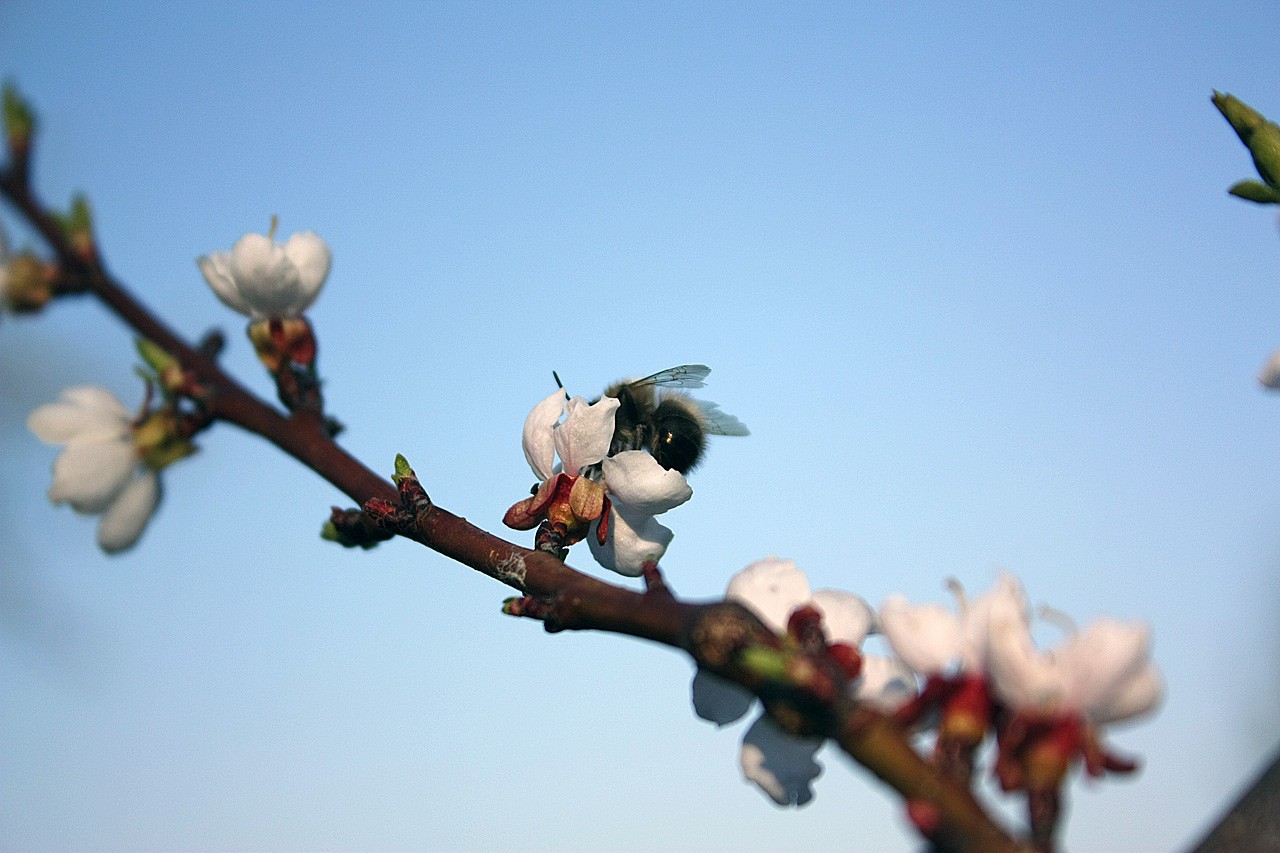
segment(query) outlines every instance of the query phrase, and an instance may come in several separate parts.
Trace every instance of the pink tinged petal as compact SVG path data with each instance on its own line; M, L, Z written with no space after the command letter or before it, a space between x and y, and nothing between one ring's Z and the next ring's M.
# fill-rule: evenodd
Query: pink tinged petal
M840 642L859 647L873 626L875 616L870 606L859 596L839 590L825 589L813 593L811 601L823 615L823 623L829 642Z
M1009 572L1001 572L994 587L986 593L970 601L964 608L962 616L963 635L962 639L964 668L971 672L980 672L984 670L990 615L993 607L998 606L1007 618L1018 614L1030 630L1030 612L1024 592L1018 579Z
M616 398L604 397L592 404L587 404L583 397L574 397L567 402L565 420L553 432L555 448L567 473L576 474L584 467L600 462L608 452L614 432L616 410L620 404Z
M652 455L644 451L625 451L603 460L602 465L603 477L612 499L639 513L657 515L682 504L691 498L693 492L686 479L680 472L663 468Z
M692 683L692 703L697 716L721 726L734 722L746 714L754 700L754 696L744 688L733 682L712 673L699 669L695 674Z
M1271 389L1280 389L1280 350L1276 350L1271 356L1261 370L1258 377L1259 382L1264 386Z
M98 526L98 542L101 548L108 553L115 554L130 547L137 541L157 506L160 498L159 478L155 471L147 470L130 481L106 510Z
M139 463L139 459L132 443L118 440L73 442L56 458L53 469L53 480L48 495L53 504L67 502L76 510L83 513L99 513L105 510L127 485Z
M231 256L230 252L219 252L198 257L196 261L206 281L219 299L229 307L241 314L248 316L252 313L249 306L242 298L231 274L229 265Z
M1157 708L1163 697L1163 680L1155 666L1149 663L1143 669L1106 697L1085 710L1088 717L1097 726L1132 719L1146 714Z
M731 579L726 592L726 599L733 600L747 607L761 619L775 633L784 633L787 621L794 609L808 602L810 598L809 584L805 575L792 561L769 557L749 565Z
M332 257L331 252L325 241L312 231L294 233L283 246L284 253L297 269L302 299L297 307L297 313L302 313L315 301L329 273Z
M249 307L255 318L282 318L296 316L295 307L303 297L298 270L285 254L282 248L263 235L250 233L245 235L232 247L229 270L240 296Z
M911 668L901 659L878 655L864 655L861 676L855 687L856 698L883 713L892 714L918 694L917 680Z
M1105 618L1096 621L1064 643L1056 656L1065 678L1066 701L1076 708L1087 712L1094 707L1104 707L1127 688L1128 681L1143 671L1150 660L1150 629L1144 624Z
M555 451L553 436L553 428L563 414L566 400L563 390L557 389L531 410L524 423L522 443L526 459L534 473L540 481L547 481L553 474Z
M911 605L903 595L893 595L880 607L879 620L880 628L896 654L914 670L925 675L944 673L963 661L963 626L960 619L948 609L936 604Z
M600 565L625 576L633 577L642 575L645 562L659 562L674 536L673 532L648 515L631 513L626 508L613 504L607 541L601 546L595 533L599 522L593 522L592 536L587 537L592 555Z
M822 773L822 767L815 760L816 753L823 743L822 739L804 739L791 736L778 727L766 716L761 716L749 729L744 737L740 755L741 768L746 779L754 783L776 803L782 806L803 806L813 798L811 783Z
M993 691L1003 701L1015 709L1057 710L1062 706L1066 695L1064 673L1054 660L1036 649L1027 624L1019 613L1000 601L992 606L986 655L987 675Z

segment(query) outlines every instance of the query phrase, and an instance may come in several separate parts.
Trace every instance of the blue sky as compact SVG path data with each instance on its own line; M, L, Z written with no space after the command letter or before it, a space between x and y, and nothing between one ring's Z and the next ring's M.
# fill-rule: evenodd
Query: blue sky
M87 4L10 1L0 7L0 73L19 84L41 113L35 181L51 203L87 191L109 267L187 336L241 324L208 292L192 260L280 217L282 234L315 229L333 246L335 267L314 311L328 400L355 455L389 472L395 452L407 454L439 503L492 530L532 481L518 444L521 421L558 373L574 393L689 361L714 367L707 395L750 425L752 437L715 441L691 502L666 516L677 535L663 566L680 595L718 596L732 572L767 553L795 558L816 586L942 602L947 576L983 590L1001 567L1018 573L1032 597L1085 621L1101 613L1151 621L1168 694L1160 714L1111 738L1146 762L1137 779L1073 785L1066 845L1075 850L1179 848L1194 839L1277 743L1280 402L1253 379L1280 336L1280 251L1274 212L1227 197L1226 186L1253 173L1245 151L1208 101L1215 87L1280 116L1273 3L1069 4L497 4ZM895 803L831 749L812 805L784 813L738 780L738 729L714 731L688 708L689 664L669 651L606 635L552 635L498 613L506 589L407 542L351 554L317 539L335 490L229 426L206 433L198 456L167 471L165 501L137 550L111 559L95 551L92 521L43 500L54 453L25 432L25 414L69 384L104 384L131 406L140 401L129 334L88 300L67 300L38 319L0 320L0 489L0 847L27 849L914 849ZM246 342L233 333L224 363L270 394ZM28 238L7 210L0 216L18 244Z

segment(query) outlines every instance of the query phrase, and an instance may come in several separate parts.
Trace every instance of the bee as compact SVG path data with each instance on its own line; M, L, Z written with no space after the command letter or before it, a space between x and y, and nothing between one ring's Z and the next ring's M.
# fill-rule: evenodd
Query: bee
M748 436L750 431L738 418L723 411L714 403L695 399L681 392L666 389L702 388L711 369L704 365L694 364L672 367L641 379L620 381L607 387L602 395L619 399L609 456L628 450L646 450L665 468L687 473L699 464L705 452L707 435Z

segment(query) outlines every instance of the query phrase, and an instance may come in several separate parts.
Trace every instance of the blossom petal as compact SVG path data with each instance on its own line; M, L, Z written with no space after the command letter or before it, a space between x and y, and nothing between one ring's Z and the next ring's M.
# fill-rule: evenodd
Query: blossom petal
M1029 630L1030 613L1022 585L1015 576L1008 572L1001 572L994 587L986 593L968 602L962 609L962 655L964 667L971 672L982 672L985 668L985 655L989 633L989 622L992 608L997 605L1008 618L1019 615Z
M546 481L553 475L555 448L553 437L553 428L563 414L566 400L564 391L558 388L531 410L524 423L522 443L526 459L534 473L540 481Z
M858 596L841 590L824 589L813 593L811 601L823 615L823 622L829 642L841 642L856 647L860 646L874 624L875 614L865 600Z
M615 414L620 402L614 397L603 397L590 405L581 396L570 399L566 405L566 418L553 432L555 448L567 474L577 474L584 467L600 462L609 451L615 427Z
M719 726L724 726L737 720L744 716L750 708L755 698L749 691L735 683L712 673L698 669L694 676L691 687L693 708L698 716Z
M1057 652L1057 660L1063 671L1067 702L1089 714L1094 707L1108 707L1127 689L1129 681L1147 668L1150 656L1150 628L1144 624L1104 618L1092 623L1084 630L1067 640Z
M635 577L642 574L644 564L651 561L655 563L661 560L674 535L671 530L658 522L653 516L641 513L637 514L616 503L612 505L608 536L604 545L600 545L595 534L599 521L594 522L588 541L592 555L600 565L625 576Z
M902 595L893 595L882 604L879 613L880 628L896 654L914 670L922 674L940 674L960 663L963 656L963 627L960 619L946 608L935 604L913 605Z
M49 499L54 503L69 502L76 511L84 513L99 513L106 509L126 486L140 461L131 442L119 440L101 440L97 441L76 441L67 446L54 462L53 481L48 493Z
M809 601L810 591L806 576L792 561L770 557L751 563L731 579L726 592L726 598L740 603L747 607L776 633L784 633L788 619L793 610Z
M1029 624L1009 600L998 600L993 603L990 615L989 632L986 654L987 673L992 689L999 698L1016 710L1028 708L1048 710L1058 710L1066 698L1064 673L1054 659L1037 651L1031 636Z
M1138 674L1127 680L1123 686L1085 710L1091 721L1098 726L1130 719L1149 713L1159 705L1163 696L1163 680L1155 665L1149 663Z
M240 238L233 247L228 268L241 298L250 308L254 318L287 317L296 316L295 306L307 297L302 289L299 272L282 248L264 235L249 233Z
M137 541L158 504L160 496L159 478L155 471L147 470L129 482L107 509L100 521L98 529L98 543L105 552L115 554L130 547Z
M679 471L666 469L650 454L644 451L624 451L602 461L603 476L612 500L625 504L632 510L651 515L657 515L682 504L691 498L693 492L686 479Z
M231 254L227 252L217 252L197 257L196 263L216 296L226 305L239 313L247 316L251 315L251 309L241 296L229 269Z
M823 743L821 739L798 738L784 732L766 716L761 716L749 729L743 739L740 757L742 773L780 806L803 806L813 798L811 783L822 773L822 767L815 760L816 753Z
M68 393L63 393L64 402L46 404L33 410L28 417L27 426L40 440L50 444L66 444L75 441L92 441L125 438L129 433L129 420L122 407L114 397L110 398L116 409L95 410L73 401L67 401ZM72 389L86 391L99 391L103 389Z
M901 659L880 655L863 655L861 676L856 684L855 695L861 701L886 714L894 713L900 707L917 695L918 685L912 669Z
M297 314L304 312L317 298L331 268L332 254L326 242L312 231L294 233L284 244L283 251L298 272L300 291L300 297L294 308Z

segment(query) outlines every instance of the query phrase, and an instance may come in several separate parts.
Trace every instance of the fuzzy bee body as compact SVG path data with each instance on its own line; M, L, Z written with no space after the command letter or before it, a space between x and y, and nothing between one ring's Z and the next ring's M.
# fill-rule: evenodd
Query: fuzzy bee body
M704 365L680 365L641 379L618 382L608 387L602 395L619 399L609 456L628 450L647 450L663 467L686 473L698 465L706 450L706 435L746 436L750 432L743 423L714 404L669 389L703 387L710 368Z

